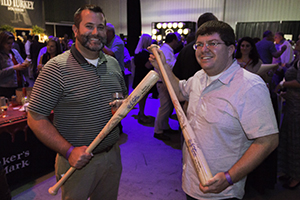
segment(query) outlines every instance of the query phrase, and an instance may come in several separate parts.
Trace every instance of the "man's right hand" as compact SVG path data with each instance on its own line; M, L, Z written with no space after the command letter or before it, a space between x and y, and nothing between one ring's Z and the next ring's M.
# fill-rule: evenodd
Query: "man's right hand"
M153 67L158 70L160 71L159 68L158 64L154 55L152 54L150 54L149 60ZM163 65L165 66L166 64L166 60L164 55L162 51L158 49L157 51L159 55Z
M69 162L71 166L77 168L75 169L80 169L86 165L90 160L92 158L92 154L86 152L87 146L82 146L80 147L75 147L72 151L68 159Z

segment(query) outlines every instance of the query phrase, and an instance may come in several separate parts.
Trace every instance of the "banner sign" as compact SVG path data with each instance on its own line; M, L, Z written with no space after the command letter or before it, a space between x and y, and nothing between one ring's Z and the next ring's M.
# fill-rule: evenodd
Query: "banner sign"
M0 0L0 11L1 15L0 20L0 25L9 25L14 27L15 28L32 28L33 25L36 25L40 27L45 28L45 22L43 14L43 9L42 2L44 1L36 0L27 1L25 0Z

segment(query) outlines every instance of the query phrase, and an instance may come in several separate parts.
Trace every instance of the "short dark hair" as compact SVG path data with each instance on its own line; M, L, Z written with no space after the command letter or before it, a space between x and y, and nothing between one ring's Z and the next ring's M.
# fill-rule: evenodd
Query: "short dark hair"
M284 37L284 33L282 32L277 32L276 34L280 35L280 37L281 35L283 39Z
M27 40L32 39L33 39L33 36L31 35L27 35Z
M47 46L50 42L54 42L56 47L56 55L63 53L62 52L61 46L60 43L59 38L55 37L53 37L49 39L47 43ZM47 52L48 54L48 51Z
M269 30L266 30L263 34L263 38L268 37L274 34Z
M213 20L211 21L205 22L204 24L199 27L196 33L196 38L200 35L202 36L207 35L211 35L215 33L218 33L222 41L224 41L224 42L226 46L235 45L235 36L234 31L230 25L224 22L220 21Z
M255 43L253 39L249 37L245 37L241 38L238 42L238 43L236 51L236 56L235 56L237 59L242 58L241 47L242 42L244 41L248 42L251 46L252 49L251 50L249 56L250 59L252 59L252 64L253 66L257 64L259 61L260 57L257 50Z
M81 12L84 10L88 10L92 11L96 13L102 13L104 17L105 16L101 8L98 6L90 4L86 4L88 5L85 5L81 7L75 12L74 17L74 23L77 28L79 28L79 25L82 20L81 16ZM105 22L106 24L106 19Z
M167 35L165 41L165 43L170 43L174 40L178 41L178 39L175 33L170 33L168 34Z
M197 23L197 27L199 28L202 24L208 21L214 20L218 20L218 18L212 13L209 12L205 13L199 16Z

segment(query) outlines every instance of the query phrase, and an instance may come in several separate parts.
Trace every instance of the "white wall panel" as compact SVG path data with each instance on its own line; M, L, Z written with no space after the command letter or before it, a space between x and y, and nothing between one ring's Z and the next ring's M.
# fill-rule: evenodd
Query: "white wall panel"
M108 0L110 1L104 0L91 0L91 3L95 4L99 6L103 9L103 13L104 12L108 22L114 25L115 27L116 34L125 33L127 34L127 0Z
M221 20L223 20L231 25L235 29L236 22L271 21L294 20L300 20L300 0L140 0L141 6L142 28L142 32L151 34L151 23L158 21L171 21L175 20L190 21L197 21L200 14L207 12L212 12ZM127 23L127 0L91 0L91 3L94 3L102 7L109 21L115 25L117 34L122 33L127 34Z
M203 13L207 12L211 12L215 14L221 20L223 16L223 10L224 0L140 0L141 4L142 26L142 32L151 34L151 23L159 21L192 21L196 22L199 16Z
M197 21L199 15L205 12L213 12L219 19L227 22L235 29L236 22L265 21L295 20L300 20L300 0L141 0L142 26L142 31L149 34L151 30L151 22L160 21L170 21L174 20L193 21ZM223 12L225 7L225 13Z
M226 2L225 21L230 24L234 29L237 22L249 22L270 21L294 21L292 20L299 21L300 19L300 1L298 0L239 0L227 0Z

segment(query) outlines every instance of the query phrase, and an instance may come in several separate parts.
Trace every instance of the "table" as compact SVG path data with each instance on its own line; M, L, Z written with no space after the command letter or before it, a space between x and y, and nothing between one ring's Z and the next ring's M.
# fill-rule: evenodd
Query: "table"
M6 173L7 181L9 185L11 190L12 190L37 178L41 176L54 170L54 166L56 153L47 147L38 140L32 131L27 124L27 113L16 110L9 106L7 113L8 117L4 118L0 118L0 161Z

